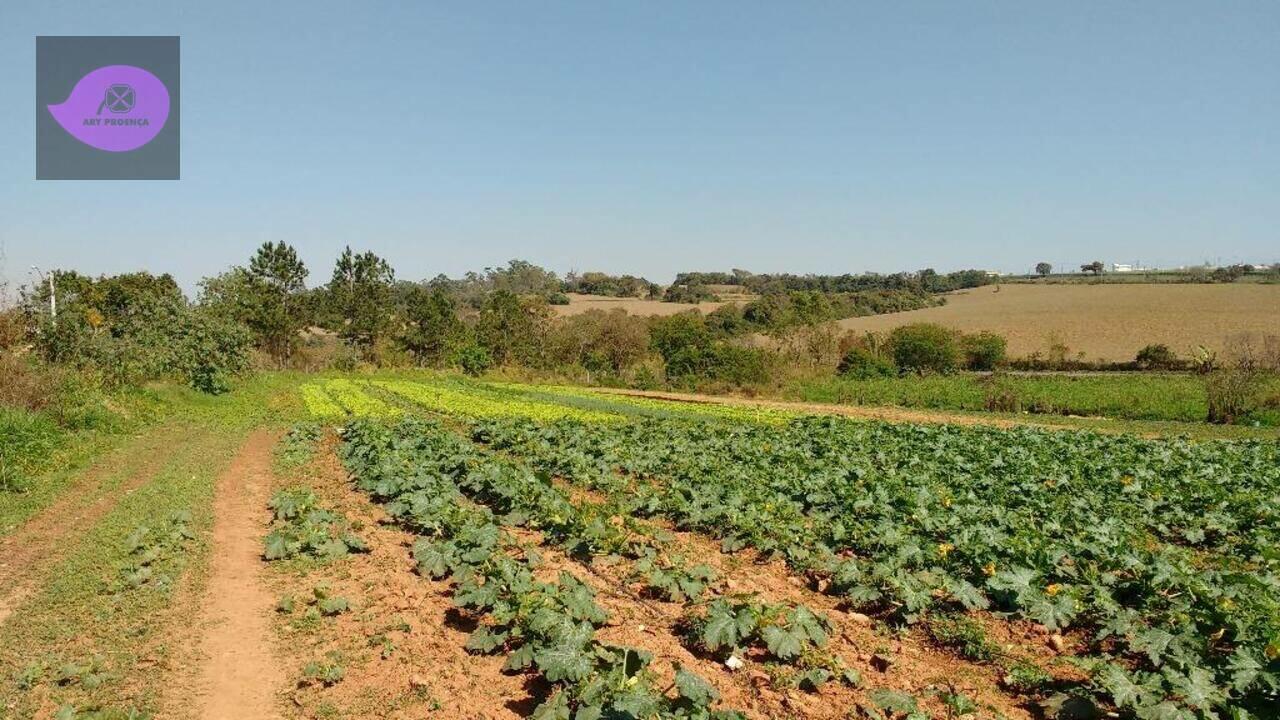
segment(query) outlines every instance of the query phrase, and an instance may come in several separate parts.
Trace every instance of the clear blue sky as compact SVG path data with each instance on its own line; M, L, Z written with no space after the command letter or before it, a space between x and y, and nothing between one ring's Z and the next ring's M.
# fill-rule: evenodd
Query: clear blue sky
M184 286L246 258L264 240L285 240L300 248L316 282L327 280L335 253L346 244L383 253L406 279L462 272L520 257L554 268L641 273L661 282L682 268L830 273L972 266L1022 271L1035 262L1140 261L1147 264L1280 260L1280 3L1276 2L634 2L232 2L3 0L0 9L0 236L9 280L24 283L31 263L98 273L142 268L175 274ZM39 182L34 180L34 36L40 34L178 34L182 36L182 180L174 182Z

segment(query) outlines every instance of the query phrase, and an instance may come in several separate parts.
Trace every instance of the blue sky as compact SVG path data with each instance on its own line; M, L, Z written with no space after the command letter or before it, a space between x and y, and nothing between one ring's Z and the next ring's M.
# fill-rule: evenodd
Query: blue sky
M0 11L0 231L8 279L22 284L32 263L98 273L144 268L173 274L186 286L245 258L264 240L285 240L300 248L316 282L327 280L335 254L346 244L383 253L406 279L458 273L520 257L554 268L640 273L662 282L683 268L830 273L975 266L1018 271L1044 259L1062 266L1093 260L1155 264L1280 259L1280 2L477 2L232 2L4 0ZM34 36L41 34L178 34L182 36L182 180L175 182L34 181Z

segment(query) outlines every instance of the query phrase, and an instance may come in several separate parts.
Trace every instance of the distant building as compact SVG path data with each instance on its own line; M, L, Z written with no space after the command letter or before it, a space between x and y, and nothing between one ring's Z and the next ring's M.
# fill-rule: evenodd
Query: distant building
M1154 268L1143 266L1139 263L1112 263L1110 272L1119 273L1147 272L1155 270Z

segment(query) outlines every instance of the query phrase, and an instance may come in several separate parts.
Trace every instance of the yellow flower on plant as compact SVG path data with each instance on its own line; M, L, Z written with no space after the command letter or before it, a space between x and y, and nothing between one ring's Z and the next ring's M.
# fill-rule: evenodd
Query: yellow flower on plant
M1057 595L1061 590L1061 584L1054 583L1050 584L1046 587L1046 594L1052 597Z
M996 575L996 566L994 562L989 562L983 567L983 571L986 576L990 577Z
M941 543L937 546L939 554L943 557L946 557L950 552L954 550L954 544L943 542L945 543Z

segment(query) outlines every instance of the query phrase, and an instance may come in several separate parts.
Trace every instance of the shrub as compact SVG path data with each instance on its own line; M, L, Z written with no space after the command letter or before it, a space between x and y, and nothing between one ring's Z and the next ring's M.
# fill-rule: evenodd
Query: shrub
M1007 344L1005 338L997 334L989 332L982 332L964 336L962 342L965 358L965 365L969 370L992 371L1005 362Z
M632 389L647 390L653 390L658 388L660 384L659 373L648 364L641 364L634 372L629 385Z
M1173 369L1179 366L1180 362L1174 353L1166 344L1150 344L1140 349L1135 358L1135 362L1140 369Z
M1004 373L995 373L983 379L982 385L984 392L984 408L990 412L1004 412L1017 413L1023 411L1022 398Z
M762 349L722 344L714 347L710 355L710 364L707 375L713 379L734 383L739 385L764 382L769 379L770 357L768 352Z
M594 309L577 315L559 319L550 326L546 338L544 352L549 361L562 365L580 365L590 371L618 374L644 359L650 348L649 324L646 318L631 315L619 308L608 311Z
M672 364L682 365L687 363L690 355L702 356L711 347L713 337L702 315L695 311L690 311L652 320L650 327L650 346L661 355L668 366L668 374Z
M688 345L681 347L666 358L665 371L669 379L686 381L702 378L722 381L738 385L764 382L768 380L770 368L770 355L767 351L757 348L742 347L721 343L710 346Z
M999 655L1000 648L987 637L981 625L971 618L960 615L935 617L929 621L928 628L935 641L944 646L952 649L965 658L975 661L991 661Z
M0 308L0 351L17 346L26 340L27 329L26 320L19 308ZM0 295L0 303L4 297Z
M1251 367L1238 366L1216 370L1208 374L1205 381L1208 406L1208 422L1226 424L1238 422L1258 408L1262 383L1259 373Z
M570 304L570 299L567 294L560 292L553 292L548 297L548 302L550 305L565 306Z
M483 374L493 366L493 358L485 347L472 343L459 350L457 354L457 362L466 374L473 376L479 376Z
M704 285L691 285L673 285L667 288L662 298L664 302L695 304L705 301L716 301L720 298Z
M955 369L959 358L959 347L954 332L938 325L925 323L917 323L898 327L890 333L890 342L895 363L900 371L922 373L949 373Z
M837 368L837 373L843 377L862 380L896 375L896 369L893 363L883 356L863 347L855 346L845 352Z

